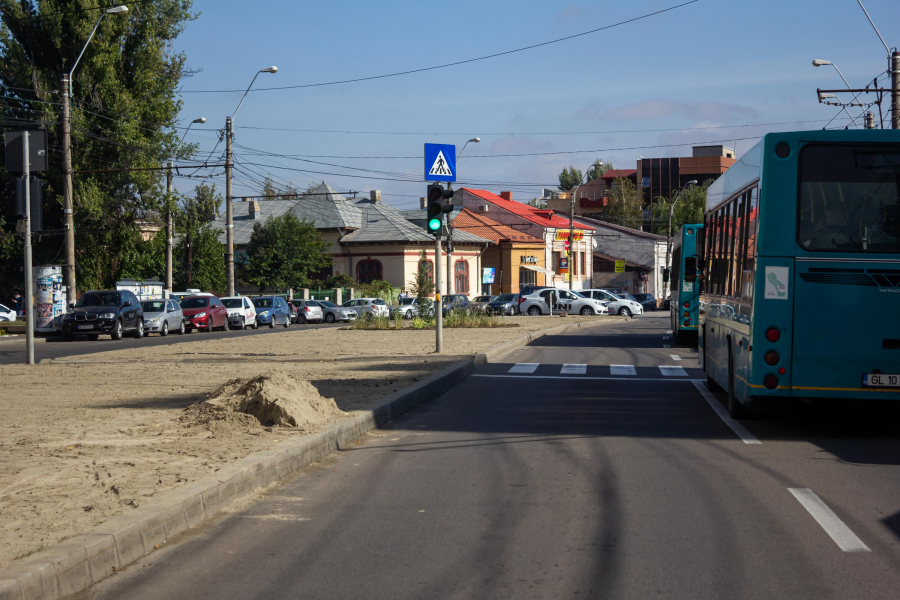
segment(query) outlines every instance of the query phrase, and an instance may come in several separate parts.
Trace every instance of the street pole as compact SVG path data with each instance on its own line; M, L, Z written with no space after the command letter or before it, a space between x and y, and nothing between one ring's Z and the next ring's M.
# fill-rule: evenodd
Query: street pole
M900 129L900 51L895 50L892 54L891 59L892 83L892 129Z
M574 221L575 199L575 193L573 190L570 206L570 220L568 259L569 291L573 290L574 281L574 267L572 258L574 254L573 245L574 247Z
M171 296L173 289L173 216L171 206L173 190L172 161L169 159L167 171L167 190L168 194L166 204L166 247L165 288Z
M62 79L62 142L64 177L63 185L65 232L65 264L66 306L76 302L75 250L73 204L73 176L70 133L70 111L69 100L70 82L68 74L63 74Z
M226 117L226 128L225 132L226 140L226 233L226 262L227 290L228 296L233 297L235 293L234 266L233 243L233 216L232 193L232 117Z
M439 229L435 236L435 251L434 270L435 286L436 290L435 297L435 312L436 354L442 354L442 308L441 291L442 287L441 276L441 237Z
M671 278L670 259L670 255L672 231L672 224L675 202L677 201L677 197L672 203L670 207L668 222L667 244L666 249L665 272L666 274L662 299L664 301L668 296L669 286L669 282Z
M26 364L34 365L34 333L33 312L34 302L33 279L31 234L31 197L29 133L25 131L23 137L23 167L25 182L25 231L24 254L25 290L26 336Z

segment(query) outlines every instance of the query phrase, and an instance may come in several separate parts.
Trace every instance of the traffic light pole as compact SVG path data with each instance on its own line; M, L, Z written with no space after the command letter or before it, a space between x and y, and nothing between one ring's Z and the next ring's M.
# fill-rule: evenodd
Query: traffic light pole
M33 307L34 303L31 232L31 198L29 134L26 130L23 135L23 167L25 182L25 230L24 253L25 293L24 304L26 319L26 364L34 365L34 338Z
M441 276L441 240L440 229L435 235L435 255L434 266L435 286L436 290L435 295L435 312L436 354L442 354L442 302L441 291L442 287Z

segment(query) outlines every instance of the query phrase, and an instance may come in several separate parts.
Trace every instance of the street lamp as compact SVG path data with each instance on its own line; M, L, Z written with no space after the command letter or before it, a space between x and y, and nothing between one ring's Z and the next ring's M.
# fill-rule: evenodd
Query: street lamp
M837 65L830 61L819 59L815 59L811 62L814 67L827 66L833 66L839 75L853 95L857 103L861 104L857 94L852 92L852 88L842 74ZM842 109L847 113L855 127L859 130L859 127L856 121L845 107L841 104ZM821 101L822 94L820 94L820 103ZM832 94L830 97L834 97Z
M235 296L234 258L233 247L233 218L232 195L232 169L233 165L232 154L232 143L233 121L238 111L256 79L260 73L277 73L278 69L275 65L258 70L240 101L232 116L226 118L225 136L226 140L226 158L225 163L226 185L226 271L228 295Z
M479 143L481 141L479 137L475 137L468 140L467 141L462 148L456 158L458 162L459 159L462 155L466 147L470 142Z
M573 188L570 203L570 213L569 248L569 289L572 290L574 283L574 267L572 259L574 255L574 223L575 197L580 186ZM584 173L581 180L583 183L592 169L602 165L601 161L595 161Z
M669 285L668 285L671 273L670 262L670 255L672 231L672 223L675 205L680 199L684 191L690 187L697 185L698 181L696 180L691 180L681 189L673 200L669 211L668 226L667 245L665 277L664 286L663 303L668 295Z
M173 280L173 267L172 263L173 257L174 231L172 209L169 204L173 191L173 181L172 170L174 160L183 144L184 140L192 125L196 123L202 124L206 122L205 117L201 117L192 121L186 129L179 143L168 162L167 169L167 188L168 196L166 206L166 246L165 289L170 293L172 292Z
M114 14L127 15L129 9L123 5L117 5L102 12L71 69L62 76L62 139L64 167L64 206L66 261L65 270L67 305L74 303L76 299L74 221L73 206L73 173L71 160L70 119L69 103L71 94L73 74L88 45L94 36L103 18L108 14Z

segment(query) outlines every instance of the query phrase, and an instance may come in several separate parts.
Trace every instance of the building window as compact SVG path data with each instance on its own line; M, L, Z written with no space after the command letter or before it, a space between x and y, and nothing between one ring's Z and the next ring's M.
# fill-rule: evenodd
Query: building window
M561 253L557 251L552 252L553 267L553 271L558 274L560 273L560 261Z
M579 252L579 270L578 275L582 276L586 274L586 270L585 253L583 252Z
M522 287L532 285L530 286L536 285L536 272L530 269L520 268L519 273L519 281L520 291Z
M455 292L461 294L468 294L469 290L469 266L467 261L461 260L456 262L455 269L455 276L454 280Z
M434 283L434 264L430 259L424 262L426 266L427 279L429 283ZM419 261L419 265L423 264L424 261Z
M380 261L371 259L359 261L357 265L357 279L359 283L366 284L376 280L382 280L383 276L382 265Z

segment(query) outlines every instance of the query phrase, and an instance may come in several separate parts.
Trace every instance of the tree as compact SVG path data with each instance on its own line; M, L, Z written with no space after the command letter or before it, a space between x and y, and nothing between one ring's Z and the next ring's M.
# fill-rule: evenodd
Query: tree
M279 217L270 217L263 223L255 223L248 246L246 260L241 266L239 277L244 284L257 286L261 290L268 288L283 290L308 287L310 283L310 273L331 265L332 259L328 253L329 245L320 235L313 224L299 219L289 212Z
M563 191L569 191L582 183L583 176L581 171L571 166L564 168L559 175L559 188Z
M546 198L535 198L528 201L526 204L535 208L542 209L546 209L547 205Z
M271 178L267 177L263 181L262 196L273 197L281 195L290 197L298 193L296 188L287 183L284 187L280 188L275 184Z
M175 248L173 260L173 285L178 289L193 288L220 293L226 291L227 282L224 258L226 246L219 240L220 230L207 223L181 238Z
M617 178L608 193L608 204L604 209L603 216L604 220L636 229L641 227L643 212L643 202L641 192L629 178Z
M420 254L420 258L415 276L407 285L411 295L415 296L417 305L422 316L427 316L429 310L432 302L430 298L435 292L435 285L432 277L433 273L429 269L426 252L423 250Z
M220 207L224 200L222 195L216 191L216 184L208 185L204 183L195 187L193 198L184 198L180 210L180 220L183 227L187 227L187 223L194 223L198 227L215 220L218 215Z
M595 166L592 166L588 173L587 178L587 182L601 177L608 171L614 168L611 162L603 163L601 159L595 159Z
M684 224L695 223L703 223L706 205L707 188L714 182L710 179L697 186L686 187L677 198L672 220L672 232L673 236ZM671 200L658 196L654 201L652 208L653 222L653 232L659 235L668 235L668 220Z
M76 253L79 289L108 287L131 268L130 261L145 255L144 242L138 234L138 222L162 214L165 198L162 171L121 171L82 173L77 171L110 168L158 167L175 152L179 139L175 125L181 105L177 91L187 71L185 55L174 50L172 44L192 17L190 0L150 0L130 4L128 15L105 17L80 61L72 82L71 117ZM47 128L50 148L61 147L60 75L71 68L98 18L97 4L77 0L0 0L0 93L5 99L0 112L0 133L11 120L17 125L40 125ZM62 229L63 172L59 152L52 153L48 171L41 176L46 180L44 220L47 229ZM34 264L59 263L60 236L48 236L35 242ZM0 260L0 286L10 279L21 281L18 260ZM4 206L3 229L11 230L15 224ZM6 243L0 250L6 258L21 245ZM187 143L179 154L188 157L196 148ZM8 177L0 168L0 181Z

